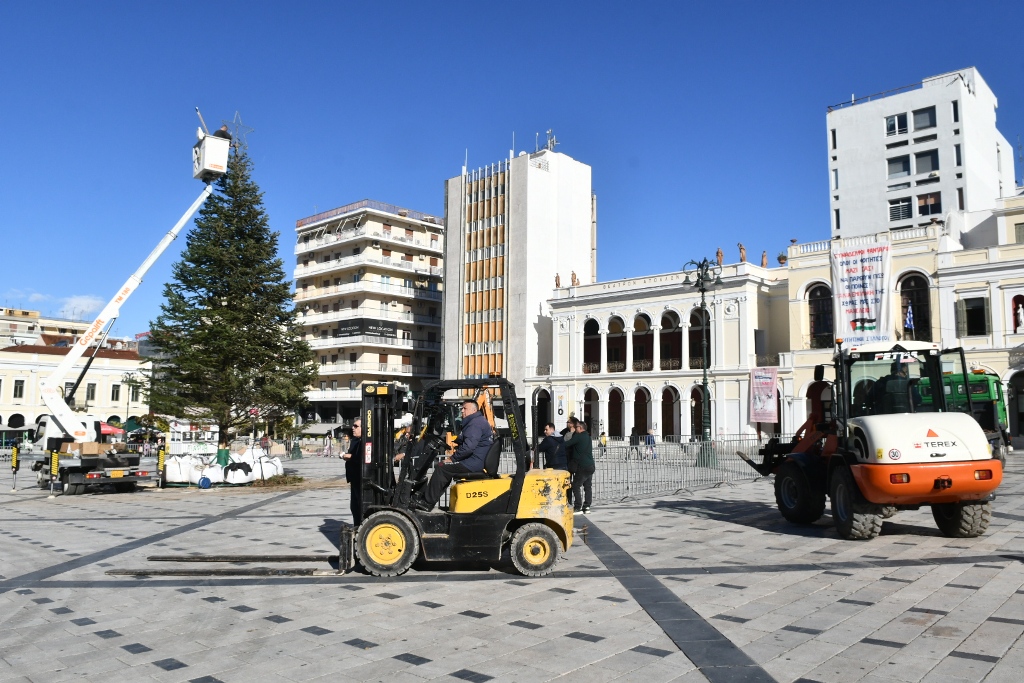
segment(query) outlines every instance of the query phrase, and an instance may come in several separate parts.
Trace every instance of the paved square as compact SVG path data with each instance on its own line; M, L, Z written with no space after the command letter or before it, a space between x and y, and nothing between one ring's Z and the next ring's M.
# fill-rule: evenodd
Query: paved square
M765 681L872 682L1019 681L1024 675L1024 455L1012 455L989 532L980 539L947 539L938 534L928 510L897 513L869 543L840 541L826 518L807 528L789 525L776 513L770 479L635 501L601 501L589 516L575 518L581 534L553 576L532 581L512 574L510 565L445 572L426 567L387 581L358 574L334 575L330 565L340 522L348 520L348 492L340 460L309 459L287 463L311 483L298 489L175 489L49 498L32 488L9 493L9 476L0 479L0 681L222 681L587 681ZM300 556L287 563L149 561L151 556L195 554ZM147 570L215 568L213 576L152 576ZM281 569L310 569L304 575L274 575Z

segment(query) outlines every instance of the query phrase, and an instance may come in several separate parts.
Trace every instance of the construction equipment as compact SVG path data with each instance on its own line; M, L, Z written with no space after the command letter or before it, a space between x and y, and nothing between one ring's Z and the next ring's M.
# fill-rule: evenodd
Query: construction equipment
M573 541L573 511L566 498L570 474L559 470L527 469L527 445L520 406L513 385L503 378L430 382L413 405L408 405L404 390L393 384L364 384L361 417L363 424L362 483L363 521L355 531L355 555L365 569L375 576L397 576L408 570L419 557L428 562L499 561L507 547L514 567L525 576L537 577L549 574ZM497 434L487 455L484 472L457 475L449 491L448 507L426 512L410 508L412 494L425 486L433 461L451 451L450 439L460 431L459 405L466 399L476 399ZM395 474L393 428L408 406L412 415L412 441ZM515 459L515 472L499 474L503 440L509 442Z
M907 341L898 344L874 343L844 349L839 339L833 361L835 381L825 382L823 365L816 366L814 380L807 392L810 416L789 444L772 438L760 451L762 463L747 462L763 475L774 474L777 507L789 522L811 524L824 514L826 493L831 501L831 513L840 537L865 540L879 535L883 519L892 516L896 511L931 506L936 525L948 537L976 537L986 532L991 516L991 500L1002 479L1002 466L972 414L970 392L965 392L966 410L959 409L947 392L928 392L928 388L943 386L943 376L967 374L963 349L940 350L937 344Z
M202 129L197 132L198 141L193 148L193 175L206 184L198 197L102 310L85 332L77 339L56 369L39 383L40 394L50 414L43 417L37 428L32 458L34 470L38 472L41 486L59 480L64 484L64 493L83 493L87 483L114 483L120 491L133 491L137 482L151 479L150 473L139 470L139 456L121 457L100 446L99 421L92 416L74 412L72 408L74 394L116 319L122 306L141 283L144 276L212 192L211 183L226 172L229 150L229 140L209 134ZM68 396L64 396L64 378L94 343L97 349L86 363ZM65 443L73 443L81 445L66 454L57 455Z

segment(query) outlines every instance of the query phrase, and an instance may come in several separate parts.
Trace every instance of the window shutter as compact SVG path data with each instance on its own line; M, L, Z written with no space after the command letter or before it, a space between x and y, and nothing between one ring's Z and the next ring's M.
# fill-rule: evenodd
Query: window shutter
M987 335L992 333L992 328L990 306L990 300L987 296L984 300L985 328L985 334Z
M958 338L962 338L967 336L966 321L966 305L964 300L957 300L955 307L955 315L956 333Z

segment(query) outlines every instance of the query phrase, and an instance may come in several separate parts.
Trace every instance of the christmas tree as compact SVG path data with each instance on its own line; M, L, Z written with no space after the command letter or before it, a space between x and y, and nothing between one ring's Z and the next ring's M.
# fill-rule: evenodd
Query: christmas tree
M151 339L157 351L149 391L150 408L158 413L219 425L221 446L228 444L229 434L256 421L270 420L291 413L305 401L304 392L318 375L308 344L301 337L288 280L277 254L279 234L270 229L258 185L251 178L252 163L243 149L235 147L226 173L215 182L215 191L203 206L192 230L188 233L182 259L173 266L172 281L165 285L161 313L151 325Z

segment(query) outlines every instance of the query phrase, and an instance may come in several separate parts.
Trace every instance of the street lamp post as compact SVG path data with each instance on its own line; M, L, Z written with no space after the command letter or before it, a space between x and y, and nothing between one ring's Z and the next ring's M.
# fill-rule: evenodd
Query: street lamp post
M685 277L683 285L691 284L700 291L701 297L700 305L702 318L701 323L702 338L701 342L702 354L702 441L711 441L711 424L708 385L708 341L707 337L709 318L707 311L705 295L709 287L723 284L720 278L722 268L717 262L705 258L698 261L690 260L682 267ZM692 274L694 282L689 281Z

